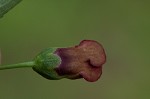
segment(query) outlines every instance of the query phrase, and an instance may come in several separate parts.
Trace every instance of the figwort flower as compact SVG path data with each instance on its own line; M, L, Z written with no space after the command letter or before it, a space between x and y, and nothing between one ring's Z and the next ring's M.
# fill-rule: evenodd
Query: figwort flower
M102 45L95 41L91 40L84 40L80 42L80 44L74 47L64 48L50 48L43 51L34 59L35 64L33 67L34 70L38 73L44 77L48 79L55 80L63 78L74 79L83 78L88 81L91 82L97 81L100 77L102 73L102 66L105 62L106 60L106 56L103 48Z
M103 48L102 45L95 41L91 40L84 40L80 42L80 44L74 47L64 48L49 48L43 51L38 55L35 57L33 61L15 64L0 66L0 70L16 68L28 67L32 67L34 71L35 71L44 77L51 80L56 80L64 78L72 79L76 79L83 78L88 81L91 82L97 81L100 77L102 73L102 66L105 62L106 60L106 56Z

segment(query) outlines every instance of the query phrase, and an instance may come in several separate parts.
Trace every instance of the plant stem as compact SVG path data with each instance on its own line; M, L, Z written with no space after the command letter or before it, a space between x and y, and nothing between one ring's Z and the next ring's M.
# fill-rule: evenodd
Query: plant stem
M28 62L27 62L15 64L6 65L0 66L0 70L9 69L20 68L31 67L32 67L36 64L32 61Z

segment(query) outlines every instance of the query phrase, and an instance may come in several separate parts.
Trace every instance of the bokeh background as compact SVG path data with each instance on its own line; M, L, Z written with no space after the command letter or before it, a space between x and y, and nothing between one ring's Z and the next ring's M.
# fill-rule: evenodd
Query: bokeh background
M27 61L31 60L42 50L48 47L65 47L72 46L78 44L81 40L86 39L91 39L99 41L104 46L107 56L107 61L103 68L103 74L101 77L101 79L96 82L92 83L87 82L83 79L77 80L70 80L64 79L56 81L47 80L36 73L30 68L6 70L0 71L0 99L149 99L150 97L150 35L150 1L146 0L42 0L24 0L0 20L0 46L2 53L2 64L9 64Z

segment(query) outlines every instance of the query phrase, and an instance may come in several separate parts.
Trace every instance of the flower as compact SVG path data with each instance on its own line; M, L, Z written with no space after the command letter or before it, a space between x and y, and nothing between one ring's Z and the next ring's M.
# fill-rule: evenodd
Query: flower
M100 45L97 41L89 40L84 40L80 42L80 44L74 47L62 48L51 48L47 49L42 52L35 58L35 63L38 64L34 66L33 69L44 77L50 79L62 79L60 78L76 79L83 78L88 81L91 82L97 81L100 77L102 73L102 66L106 61L106 57L105 52L101 44Z

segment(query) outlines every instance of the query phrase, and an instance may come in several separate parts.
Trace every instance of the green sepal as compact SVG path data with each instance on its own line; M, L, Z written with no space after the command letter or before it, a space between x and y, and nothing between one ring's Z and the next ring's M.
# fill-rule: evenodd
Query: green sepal
M47 49L46 49L36 56L34 60L35 64L35 66L33 66L33 70L35 71L44 77L51 80L57 80L62 78L61 75L60 77L56 71L56 69L61 63L61 58L57 55L53 52L55 52L57 48L49 48Z

